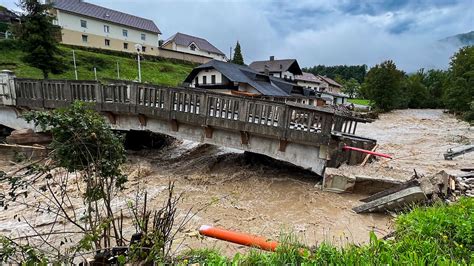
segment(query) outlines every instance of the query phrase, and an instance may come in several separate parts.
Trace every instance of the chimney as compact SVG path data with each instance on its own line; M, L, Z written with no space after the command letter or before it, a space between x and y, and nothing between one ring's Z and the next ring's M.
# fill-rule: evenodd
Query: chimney
M270 56L270 61L274 61L275 57L274 56Z

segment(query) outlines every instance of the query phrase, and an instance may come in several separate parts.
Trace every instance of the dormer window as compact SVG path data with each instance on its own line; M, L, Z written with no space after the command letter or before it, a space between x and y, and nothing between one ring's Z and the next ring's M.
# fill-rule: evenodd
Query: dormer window
M192 51L195 51L196 49L196 45L193 43L189 46Z

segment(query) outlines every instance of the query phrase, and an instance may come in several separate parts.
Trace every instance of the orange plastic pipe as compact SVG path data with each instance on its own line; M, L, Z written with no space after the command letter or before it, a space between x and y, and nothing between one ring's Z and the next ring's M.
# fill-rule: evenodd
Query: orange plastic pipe
M268 241L264 238L248 234L235 232L206 225L200 226L199 233L202 235L222 240L234 243L251 247L255 247L264 250L271 251L275 251L279 243L274 241Z

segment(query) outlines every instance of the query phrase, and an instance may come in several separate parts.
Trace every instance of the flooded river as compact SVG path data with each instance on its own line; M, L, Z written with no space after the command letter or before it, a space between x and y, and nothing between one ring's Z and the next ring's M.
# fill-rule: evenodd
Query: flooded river
M127 198L133 198L137 190L149 192L148 208L161 206L165 197L163 190L170 180L175 182L177 191L185 194L179 206L179 216L183 216L188 209L192 208L193 217L178 237L185 239L180 251L190 248L217 248L230 255L236 252L247 252L247 248L207 238L198 238L196 232L199 227L206 224L259 235L276 240L281 232L291 232L297 235L303 243L311 246L326 240L341 246L347 243L363 243L369 241L369 231L374 230L379 237L390 233L392 224L390 216L379 214L356 214L351 210L366 195L348 194L337 194L320 191L321 179L308 172L279 161L222 148L185 141L174 141L160 150L129 152L127 164L124 169L129 175L127 189L120 195L116 206L124 206ZM408 179L415 169L420 173L429 174L444 169L450 172L457 172L460 166L474 162L474 153L458 157L452 161L444 161L442 154L447 148L474 140L474 131L467 123L461 122L439 110L400 110L382 116L373 123L359 126L358 135L377 139L380 145L378 151L394 155L394 160L379 160L364 167L356 166L343 166L339 169L328 169L329 172L342 172L346 174L361 174L402 179ZM0 211L0 234L15 235L28 229L24 222L12 221L13 214L21 212L39 226L50 218L45 214L29 213L27 208L12 206L8 211ZM5 169L8 163L3 162L0 167ZM6 189L8 184L0 184L0 188Z

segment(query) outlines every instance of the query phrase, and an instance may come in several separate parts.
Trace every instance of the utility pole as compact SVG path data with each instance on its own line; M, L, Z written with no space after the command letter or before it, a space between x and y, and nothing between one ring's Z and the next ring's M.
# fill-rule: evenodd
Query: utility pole
M117 68L117 79L120 79L120 73L119 64L117 60L116 64Z
M137 55L138 69L138 82L142 83L141 82L141 74L140 53L142 50L142 46L140 44L136 44L135 47L137 51Z
M78 80L78 76L76 62L75 54L75 50L72 50L73 56L74 71L75 73L75 79Z
M230 54L229 52L230 57L229 58L230 62L232 62L232 46L230 46Z

